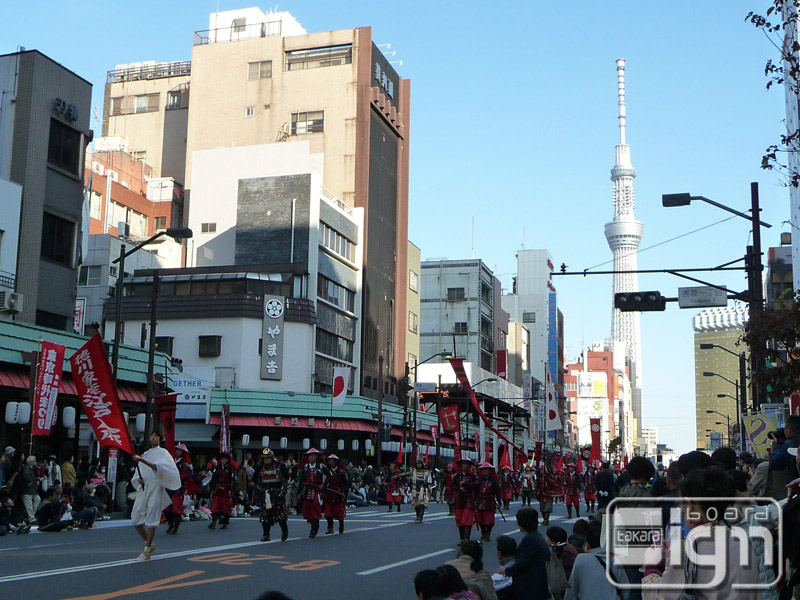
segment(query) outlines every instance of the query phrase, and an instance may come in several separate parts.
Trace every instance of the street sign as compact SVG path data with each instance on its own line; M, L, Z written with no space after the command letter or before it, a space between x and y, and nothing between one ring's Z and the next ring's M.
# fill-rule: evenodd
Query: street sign
M415 382L414 386L414 390L419 393L427 393L436 392L437 384L434 382Z
M694 308L717 307L723 307L727 306L728 295L727 290L708 286L695 286L695 287L678 288L679 308ZM725 286L720 287L725 288Z

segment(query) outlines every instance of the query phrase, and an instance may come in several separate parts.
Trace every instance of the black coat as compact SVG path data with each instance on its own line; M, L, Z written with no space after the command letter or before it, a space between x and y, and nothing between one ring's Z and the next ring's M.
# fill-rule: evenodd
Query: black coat
M512 586L517 600L549 600L550 596L547 580L546 565L550 555L550 551L544 538L537 530L526 534L522 539L518 547L514 564L506 568L506 575L512 576Z

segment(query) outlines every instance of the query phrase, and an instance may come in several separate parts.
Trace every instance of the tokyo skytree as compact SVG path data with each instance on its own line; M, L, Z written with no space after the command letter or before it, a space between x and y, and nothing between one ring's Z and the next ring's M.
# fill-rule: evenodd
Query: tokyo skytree
M625 59L616 60L618 80L618 115L620 140L616 148L616 163L612 170L614 219L605 225L605 235L613 255L614 271L637 271L637 255L643 232L643 223L634 218L634 195L633 180L636 175L630 159L630 147L626 142L625 67ZM641 389L641 381L640 317L638 312L622 312L613 308L612 296L612 322L611 333L613 340L625 343L627 357L633 365L631 371L632 387ZM638 275L630 273L618 274L613 275L613 293L638 291Z

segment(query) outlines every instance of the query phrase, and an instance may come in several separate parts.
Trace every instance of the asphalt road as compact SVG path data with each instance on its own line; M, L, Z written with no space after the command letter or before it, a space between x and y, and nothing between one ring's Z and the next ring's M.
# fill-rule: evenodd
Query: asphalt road
M218 600L253 600L266 590L279 590L294 600L401 600L414 598L412 581L417 570L433 568L456 556L457 529L443 504L431 504L423 524L415 524L413 508L404 504L402 513L387 513L384 506L349 509L345 534L321 535L314 539L308 539L308 525L299 517L290 517L290 538L280 543L278 526L273 527L273 542L261 543L261 527L256 518L234 518L227 530L209 531L204 522L184 522L177 536L165 536L166 526L161 525L156 536L157 550L150 562L135 562L143 544L131 526L0 538L0 597L18 600L108 600L115 598ZM521 538L512 515L521 505L513 502L505 524L500 517L491 537L508 534ZM566 520L564 504L557 504L551 522L570 530L575 519ZM498 566L494 542L485 544L484 563L491 572Z

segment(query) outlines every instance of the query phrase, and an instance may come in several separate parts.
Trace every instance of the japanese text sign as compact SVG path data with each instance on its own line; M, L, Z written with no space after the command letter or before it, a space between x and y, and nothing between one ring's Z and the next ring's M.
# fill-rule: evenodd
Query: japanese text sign
M63 346L42 340L37 370L34 400L34 417L32 425L32 435L41 436L48 436L55 419L57 398L62 374L65 350Z

